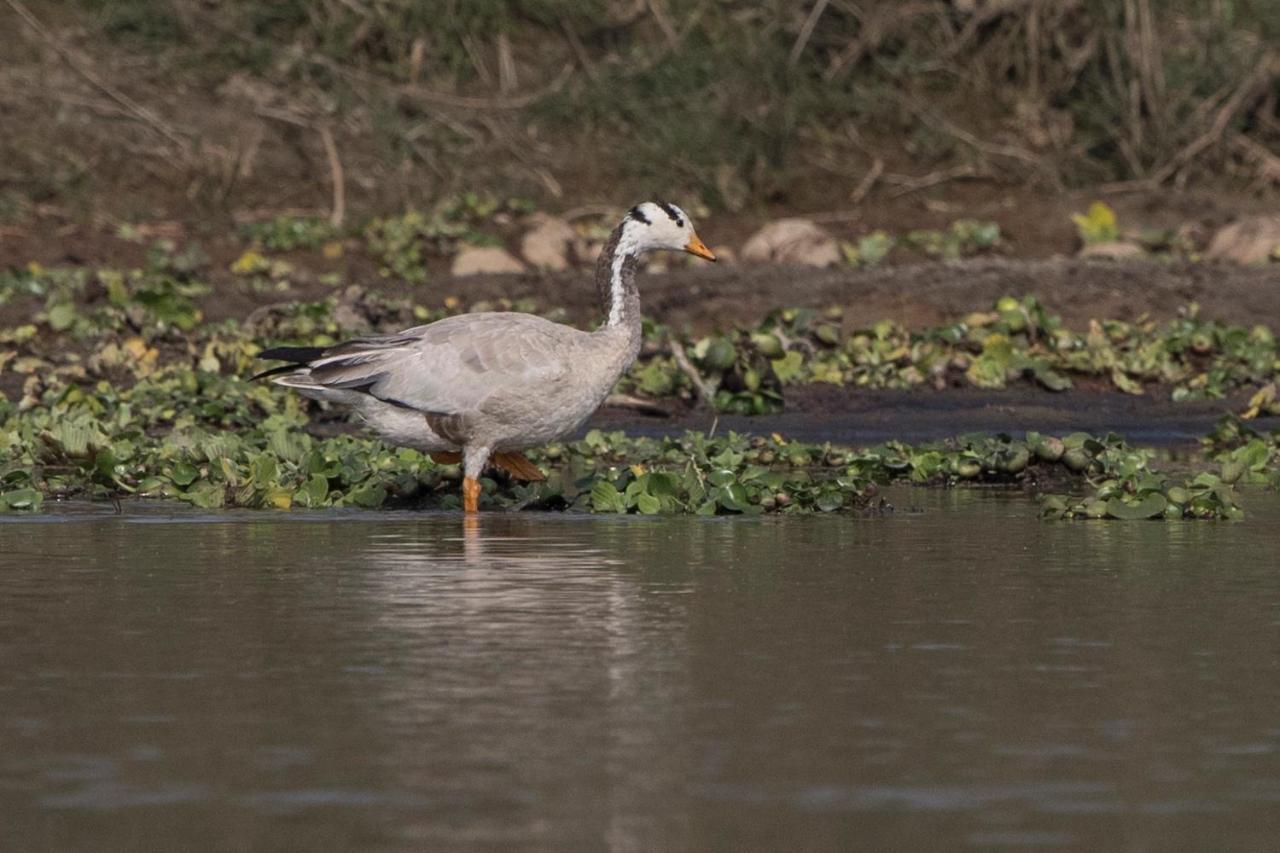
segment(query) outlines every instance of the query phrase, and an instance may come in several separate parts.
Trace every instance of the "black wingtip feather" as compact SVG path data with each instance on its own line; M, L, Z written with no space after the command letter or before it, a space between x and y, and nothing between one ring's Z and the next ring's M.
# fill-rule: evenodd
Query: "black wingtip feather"
M300 364L320 358L325 352L325 347L299 347L283 346L264 350L257 356L261 359L289 361Z
M256 356L261 359L272 360L282 360L290 363L260 372L251 377L251 381L262 379L291 372L305 366L309 362L319 358L326 352L324 347L297 347L283 346L266 349Z
M295 371L304 365L292 363L266 370L253 375L249 381L253 381Z

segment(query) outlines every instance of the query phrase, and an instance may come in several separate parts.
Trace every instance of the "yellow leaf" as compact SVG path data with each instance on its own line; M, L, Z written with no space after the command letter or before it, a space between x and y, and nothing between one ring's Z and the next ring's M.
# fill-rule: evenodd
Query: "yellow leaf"
M1273 382L1263 386L1251 396L1247 410L1240 415L1242 419L1253 419L1259 416L1265 408L1269 410L1276 399L1277 385Z
M1104 202L1095 201L1090 206L1085 214L1073 214L1071 218L1077 227L1079 235L1083 243L1088 244L1116 241L1120 235L1117 219L1114 210Z
M247 276L262 272L270 268L270 263L262 254L252 248L242 254L231 266L230 270L234 274L240 276Z

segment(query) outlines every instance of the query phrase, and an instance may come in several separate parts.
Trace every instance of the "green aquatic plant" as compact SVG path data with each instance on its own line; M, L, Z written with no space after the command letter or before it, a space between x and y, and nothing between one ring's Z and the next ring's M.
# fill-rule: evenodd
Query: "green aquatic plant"
M209 294L200 257L161 246L143 268L127 271L25 267L0 276L0 294L39 301L30 321L0 332L0 506L33 510L41 497L167 497L205 507L452 505L457 468L359 436L307 433L313 418L331 434L334 416L268 386L248 383L261 342L324 345L371 328L389 330L437 319L463 306L434 309L352 288L317 302L275 304L255 313L251 324L201 322L201 301ZM1064 516L1146 514L1163 497L1162 516L1233 517L1232 484L1275 482L1275 440L1235 420L1206 446L1213 469L1182 483L1150 472L1150 457L1113 437L972 436L916 447L891 442L868 449L810 445L769 437L682 435L660 440L599 433L533 454L549 475L545 483L518 485L499 479L485 481L486 501L501 506L534 506L598 512L817 512L872 508L877 488L885 483L1049 485L1086 483L1098 493L1045 504ZM1207 396L1276 377L1276 346L1269 329L1233 327L1202 320L1193 310L1166 324L1102 322L1081 333L1067 330L1033 298L999 300L991 311L916 333L887 321L849 328L841 310L779 309L757 324L691 340L646 321L644 353L621 388L661 399L707 393L717 409L750 414L781 410L790 387L817 382L873 388L960 384L994 387L1027 380L1055 389L1068 388L1076 376L1095 376L1138 392L1154 381L1173 386L1174 397ZM472 310L537 310L530 302L473 304ZM1251 402L1252 414L1265 414L1275 401L1264 385Z
M465 193L442 201L431 213L410 209L401 215L375 218L365 228L363 234L371 254L383 264L382 275L392 275L415 283L425 281L425 261L428 256L448 256L456 252L460 244L487 246L499 245L500 241L492 232L496 219L526 213L533 209L529 202L519 199L502 199L477 193Z
M317 217L280 215L267 220L247 223L239 227L241 235L267 252L287 252L302 249L316 249L343 236L342 229L335 226L327 219Z
M929 384L939 387L967 384L985 388L1002 388L1018 382L1031 382L1053 392L1067 390L1079 379L1100 380L1129 395L1165 388L1174 401L1222 397L1234 390L1256 384L1262 388L1252 406L1261 412L1280 410L1269 386L1280 373L1280 358L1271 329L1260 325L1248 328L1202 319L1193 305L1169 322L1096 320L1084 332L1067 329L1033 297L998 299L992 311L974 313L952 324L912 332L888 320L846 330L839 310L786 309L773 312L755 327L738 327L688 344L701 379L715 391L713 404L721 411L748 414L778 411L783 407L787 386L819 382L857 387L903 389ZM692 397L694 386L681 375L677 362L660 351L670 330L652 326L650 350L627 379L627 388L653 394Z
M1228 415L1222 418L1211 433L1203 439L1209 458L1220 466L1222 479L1228 483L1265 484L1273 488L1280 488L1280 427L1269 431L1253 429L1253 421L1234 415Z
M214 340L189 354L195 366L170 364L144 369L135 362L136 380L125 388L82 371L41 378L28 388L22 406L0 405L0 506L7 510L38 510L42 498L168 498L209 509L231 506L256 508L418 506L455 507L459 466L438 463L415 450L389 447L374 439L345 434L322 438L306 433L305 402L276 388L243 380L254 349L242 341ZM663 438L633 438L619 432L592 431L580 440L547 446L530 455L549 474L544 482L521 484L494 477L482 480L486 503L500 507L562 509L611 513L761 514L876 510L879 485L895 482L930 484L995 483L1033 485L1043 480L1099 480L1109 506L1148 500L1152 490L1147 454L1128 447L1116 437L972 436L915 447L893 441L865 449L789 441L782 436L708 435L691 432ZM1200 474L1184 501L1172 486L1161 485L1166 503L1185 507L1187 517L1235 517L1230 484L1210 484Z
M1061 452L1061 461L1070 469L1084 475L1091 491L1082 495L1049 494L1042 496L1042 512L1046 518L1139 520L1150 519L1204 519L1235 520L1244 516L1231 481L1206 471L1190 477L1168 477L1150 468L1152 452L1131 448L1115 435L1097 438L1082 434L1066 436L1059 444L1053 440L1028 436L1039 448L1047 448L1049 453Z

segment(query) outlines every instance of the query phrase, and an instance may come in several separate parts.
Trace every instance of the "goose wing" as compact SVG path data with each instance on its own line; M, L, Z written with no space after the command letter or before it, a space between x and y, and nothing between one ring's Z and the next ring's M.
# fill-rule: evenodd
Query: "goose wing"
M512 313L480 313L453 317L391 335L361 338L324 350L305 362L307 384L363 392L394 405L430 413L469 414L501 409L508 398L548 392L571 380L576 354L586 333L532 315Z

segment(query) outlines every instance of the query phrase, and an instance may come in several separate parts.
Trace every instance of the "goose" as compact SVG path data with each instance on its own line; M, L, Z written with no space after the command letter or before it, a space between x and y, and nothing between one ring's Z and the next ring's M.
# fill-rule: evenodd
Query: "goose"
M651 250L680 250L714 262L716 258L697 235L687 214L674 204L654 200L634 206L611 233L597 260L595 278L605 322L589 332L522 312L487 312L458 315L393 334L359 338L328 347L273 347L260 352L259 358L289 362L256 375L315 399L347 405L389 443L428 452L437 462L463 462L463 512L478 512L481 474L491 462L521 480L541 480L544 476L520 451L557 440L575 431L595 412L638 356L642 341L640 302L635 280L639 257Z

